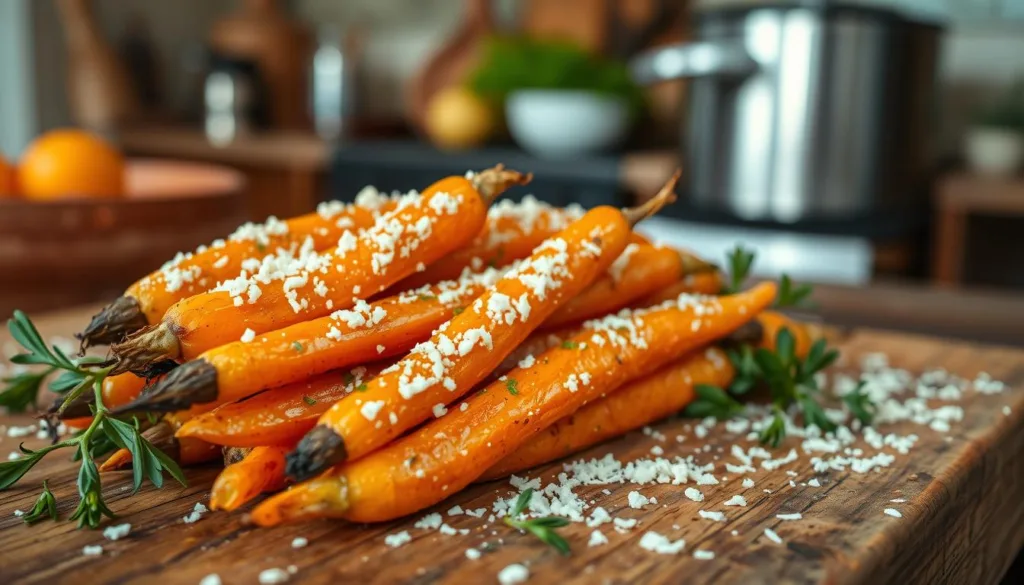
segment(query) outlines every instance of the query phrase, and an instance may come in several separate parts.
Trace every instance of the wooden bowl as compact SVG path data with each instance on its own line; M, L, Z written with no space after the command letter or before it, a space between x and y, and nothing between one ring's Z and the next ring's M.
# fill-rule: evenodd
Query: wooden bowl
M128 162L126 170L126 197L118 199L72 199L42 202L0 199L0 316L6 317L14 309L37 311L113 298L137 279L159 267L179 251L191 251L197 246L225 236L246 219L243 174L227 167L169 160L133 159Z

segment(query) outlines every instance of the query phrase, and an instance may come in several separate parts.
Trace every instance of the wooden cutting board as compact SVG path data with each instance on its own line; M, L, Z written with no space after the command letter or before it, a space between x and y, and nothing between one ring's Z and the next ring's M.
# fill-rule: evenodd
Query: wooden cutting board
M813 473L805 455L794 465L749 474L757 486L743 491L738 473L727 484L701 487L707 499L699 505L683 496L683 485L585 486L575 490L616 515L641 521L628 535L602 526L611 543L591 548L586 545L591 529L579 524L563 529L574 550L572 557L561 557L534 538L516 533L498 523L481 530L481 520L464 516L443 517L454 529L469 528L470 534L449 536L412 527L419 516L369 528L325 520L267 530L244 525L241 514L210 513L192 525L181 522L197 502L206 502L214 468L189 470L189 487L147 488L132 497L127 471L105 476L106 501L132 527L129 536L114 543L65 521L26 527L11 512L30 508L42 479L49 478L64 519L74 505L75 466L60 456L45 460L16 487L0 495L0 583L180 583L195 584L213 572L226 584L256 583L262 569L294 567L293 583L495 583L498 572L512 562L530 565L529 584L652 583L996 583L1024 543L1024 359L1024 351L870 330L853 330L838 341L847 361L871 351L888 354L891 364L916 373L939 366L970 379L983 370L1012 387L1001 395L964 394L964 419L954 425L949 439L922 426L899 424L882 430L921 436L914 449L881 471L864 474L840 472ZM688 430L692 421L677 419L653 425L670 440L662 442L638 432L590 449L579 457L599 457L611 452L621 461L650 456L651 447L663 447L666 457L691 455L696 449L730 444L721 426L701 440ZM473 486L431 510L443 513L456 504L468 509L490 506L496 496L511 493L506 481ZM79 310L36 320L44 335L68 335L85 322L90 310ZM637 546L646 529L686 540L686 548L679 555L658 555ZM659 503L637 511L627 506L627 493L636 488ZM384 536L407 529L413 541L395 550L384 545ZM729 521L720 523L698 518L697 509L726 510ZM550 481L562 468L558 462L528 475ZM747 507L722 509L722 503L739 492L747 495ZM467 560L465 549L491 543L478 560ZM715 551L715 560L695 560L691 553L698 548ZM95 544L105 547L102 556L83 556L82 547ZM19 441L3 434L0 449L12 451ZM777 545L764 536L764 528L773 528L784 541ZM780 521L776 513L802 513L799 521ZM29 418L8 416L0 424L28 424ZM884 508L899 508L903 518L884 516ZM294 550L292 540L307 537L309 546ZM778 456L799 445L791 440ZM804 484L814 478L821 487Z

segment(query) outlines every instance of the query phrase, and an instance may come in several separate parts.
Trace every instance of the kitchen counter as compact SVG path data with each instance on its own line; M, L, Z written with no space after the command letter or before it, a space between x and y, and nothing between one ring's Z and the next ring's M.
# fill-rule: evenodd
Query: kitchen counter
M225 584L255 583L262 569L289 567L302 583L374 581L386 583L444 583L489 582L510 562L529 564L530 584L611 582L676 583L682 578L695 583L795 583L998 582L1024 542L1024 459L1024 351L862 328L864 323L925 329L968 337L991 328L1009 340L1023 331L1024 298L917 290L893 285L865 290L820 287L817 297L823 316L857 326L835 335L847 368L874 351L888 355L892 365L916 373L939 366L970 380L984 370L1008 386L1001 394L965 391L962 416L946 434L905 421L880 427L881 433L920 435L909 454L897 456L891 465L869 473L812 469L806 455L793 463L730 474L726 484L697 486L707 498L699 504L683 496L683 486L668 484L578 486L575 491L619 517L639 520L637 527L620 533L610 524L601 526L610 543L588 548L591 529L578 524L563 529L574 553L565 559L530 536L518 534L498 522L444 513L456 504L467 510L490 506L497 495L507 496L512 488L501 481L472 486L432 509L459 534L446 535L412 526L416 517L370 527L323 521L264 530L245 525L242 514L209 513L194 525L181 522L197 502L205 502L215 468L189 469L189 488L173 484L129 496L130 473L105 474L104 491L112 508L132 527L129 536L114 542L63 521L24 527L11 511L30 508L42 479L49 478L63 519L73 508L76 467L64 457L49 457L17 486L0 495L0 570L10 583L78 582L85 574L92 583L197 583L207 574L218 573ZM610 453L622 462L663 455L731 460L728 445L738 439L720 424L706 434L695 432L693 421L670 419L581 453L579 457L601 457ZM36 316L42 336L69 335L85 323L95 306ZM680 554L657 554L637 546L643 533L650 530L687 541ZM627 506L627 493L634 489L659 501L637 510ZM413 540L396 550L384 545L384 536L407 530ZM562 466L555 462L527 475L553 482ZM725 521L715 522L698 516L698 510L725 510ZM31 417L0 417L0 425L26 425ZM103 545L102 556L83 556L83 546ZM744 506L722 506L737 493L746 496ZM773 455L780 457L801 444L792 439ZM692 557L695 549L715 552L711 561ZM296 549L291 544L296 537L308 538L308 546ZM3 434L0 443L12 451L17 442ZM479 560L466 559L468 547L481 551ZM36 447L43 441L28 439L25 446ZM757 487L741 487L744 476Z

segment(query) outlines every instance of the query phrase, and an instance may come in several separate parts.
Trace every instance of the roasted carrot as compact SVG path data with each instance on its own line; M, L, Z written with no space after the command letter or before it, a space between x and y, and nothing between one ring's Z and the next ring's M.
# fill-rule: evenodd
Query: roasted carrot
M142 432L142 436L178 463L185 466L194 465L216 459L220 454L220 447L194 438L187 438L179 439L175 437L175 432L187 418L187 415L177 414L168 414L151 427ZM133 459L128 449L118 449L100 466L100 471L110 471L120 469L128 465Z
M379 214L397 205L397 198L384 196L367 187L355 199L355 204L325 203L320 205L317 212L282 221L272 217L260 225L248 223L240 227L225 240L219 240L192 253L179 255L159 269L131 285L124 294L97 314L79 336L83 347L120 342L128 335L148 325L157 323L171 306L181 300L206 291L218 283L238 276L244 264L290 248L298 249L308 237L314 250L324 250L337 245L338 239L348 229L357 230L371 226Z
M313 517L339 517L358 522L379 522L401 517L434 504L465 487L536 434L573 411L685 353L729 333L773 301L776 291L774 284L764 283L746 292L724 297L697 297L686 295L652 308L614 315L588 323L587 330L572 338L572 348L554 347L487 386L435 421L361 459L345 463L316 478L300 484L265 501L252 512L252 520L264 526Z
M340 372L331 372L268 391L239 402L225 404L210 412L199 415L184 423L175 435L180 438L189 437L220 445L243 447L266 445L296 444L316 423L320 416L336 402L351 392L364 392L368 382L391 363L384 362L359 366Z
M146 380L131 373L126 373L107 377L103 380L101 394L104 406L109 410L129 403L139 395L146 384ZM85 398L94 398L94 393L82 393L83 400L72 403L64 412L63 416L67 418L63 421L67 427L79 429L87 427L92 422L92 416L87 416L90 411L92 401Z
M393 288L397 291L404 291L447 280L456 280L467 267L474 271L481 271L486 266L499 267L529 256L534 248L584 214L584 209L575 204L564 208L556 208L527 194L520 202L503 200L490 207L484 229L466 246L455 251L427 267L424 271L406 277Z
M722 274L715 270L707 270L686 275L680 280L638 301L634 306L641 307L652 306L676 297L680 294L718 294L722 288Z
M288 457L288 474L295 479L305 479L341 461L362 457L433 415L443 413L445 405L459 398L483 378L556 309L584 289L618 257L627 245L632 226L674 199L675 176L648 205L628 211L610 207L596 207L540 246L522 264L505 275L465 310L440 327L428 341L418 344L404 359L370 383L367 393L345 397L328 410Z
M735 372L724 352L716 348L708 348L665 366L653 374L627 384L558 421L533 437L484 473L478 480L484 481L502 477L563 457L670 415L684 408L694 398L694 387L699 384L727 385Z
M712 347L695 353L668 365L654 373L631 383L565 417L529 440L510 455L489 469L479 480L483 481L501 477L557 459L664 418L683 409L694 397L694 388L702 383L726 388L732 380L735 371L722 349ZM765 334L759 339L761 347L774 348L775 332L785 326L795 335L797 355L804 358L812 342L820 336L820 330L813 325L794 321L778 313L764 311L745 325L758 324Z
M406 353L417 343L428 339L434 330L461 310L501 277L502 271L489 268L480 273L466 273L459 280L430 285L371 303L359 302L353 310L339 311L330 316L301 323L261 336L247 343L235 342L207 351L196 359L181 366L147 392L146 401L151 405L161 399L171 409L180 409L194 403L213 405L243 398L266 388L272 388L298 381L330 370ZM681 272L708 270L710 265L695 257L670 250L630 244L606 273L550 316L544 326L594 317L625 306L638 297L660 288L665 281L678 279Z
M543 324L545 329L558 328L570 323L578 322L616 310L666 287L692 274L715 271L716 267L687 252L677 251L671 248L631 243L609 268L606 274L596 280L572 302L562 307Z
M469 241L482 226L488 204L510 186L527 182L531 177L497 167L477 174L472 181L458 176L440 180L418 196L403 200L396 209L381 216L375 224L356 235L346 231L334 249L320 254L308 248L297 257L266 257L253 271L220 284L216 289L180 301L170 308L158 324L143 329L111 349L119 361L114 371L137 370L161 359L189 360L212 348L322 316L352 307L358 300L377 294L393 283Z
M240 460L227 465L216 478L211 490L210 509L232 511L250 501L265 492L272 492L282 490L286 483L285 472L285 456L295 444L283 446L262 446L247 450ZM226 455L226 461L232 455Z

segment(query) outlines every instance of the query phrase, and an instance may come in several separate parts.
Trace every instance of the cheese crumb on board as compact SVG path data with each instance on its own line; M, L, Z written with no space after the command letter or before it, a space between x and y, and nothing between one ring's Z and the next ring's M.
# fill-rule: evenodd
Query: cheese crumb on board
M596 529L591 532L588 542L588 547L600 546L609 542L607 538L599 529Z
M498 575L498 580L501 585L513 585L524 582L528 579L530 574L528 568L521 564L516 563L507 566L500 571Z
M474 548L470 548L465 551L465 557L470 560L474 560L479 559L481 555L480 551Z
M702 492L695 488L691 487L687 487L684 491L684 495L689 499L695 502L701 502L704 500L704 496Z
M653 531L647 531L640 539L639 546L644 549L660 554L676 554L683 550L685 546L685 541L681 539L673 541L662 535Z
M297 537L292 540L291 545L292 549L298 549L306 547L308 544L308 539L304 537Z
M196 503L192 511L187 515L183 518L183 522L187 524L194 523L201 519L204 514L208 512L208 508L204 504L200 503Z
M103 535L107 540L116 541L128 535L131 529L131 524L127 523L118 525L106 527L103 531Z
M261 585L275 585L287 582L290 578L289 574L286 570L279 568L271 568L262 571L259 573L258 580Z
M85 556L97 556L103 554L103 547L99 545L85 545L82 550L82 554Z
M896 518L902 518L902 513L897 510L893 508L885 508L883 512L886 515Z
M222 585L222 581L218 574L215 573L204 576L199 582L199 585Z
M649 499L637 491L630 491L627 497L629 507L636 509L640 509L644 506L650 503Z
M408 531L402 531L397 533L388 535L385 537L384 541L386 545L392 548L397 548L411 541L411 536Z
M741 495L738 494L731 497L731 498L722 504L725 506L746 506L747 504L746 499Z
M764 528L764 535L770 540L778 544L782 544L783 540L777 533L770 528Z
M701 550L696 550L693 554L693 558L697 560L712 560L715 558L715 554L713 551Z
M706 519L718 522L723 522L726 518L724 513L719 511L711 511L699 510L698 513L700 517Z
M785 521L799 520L803 517L801 513L791 513L785 514L777 514L776 517L777 519Z

